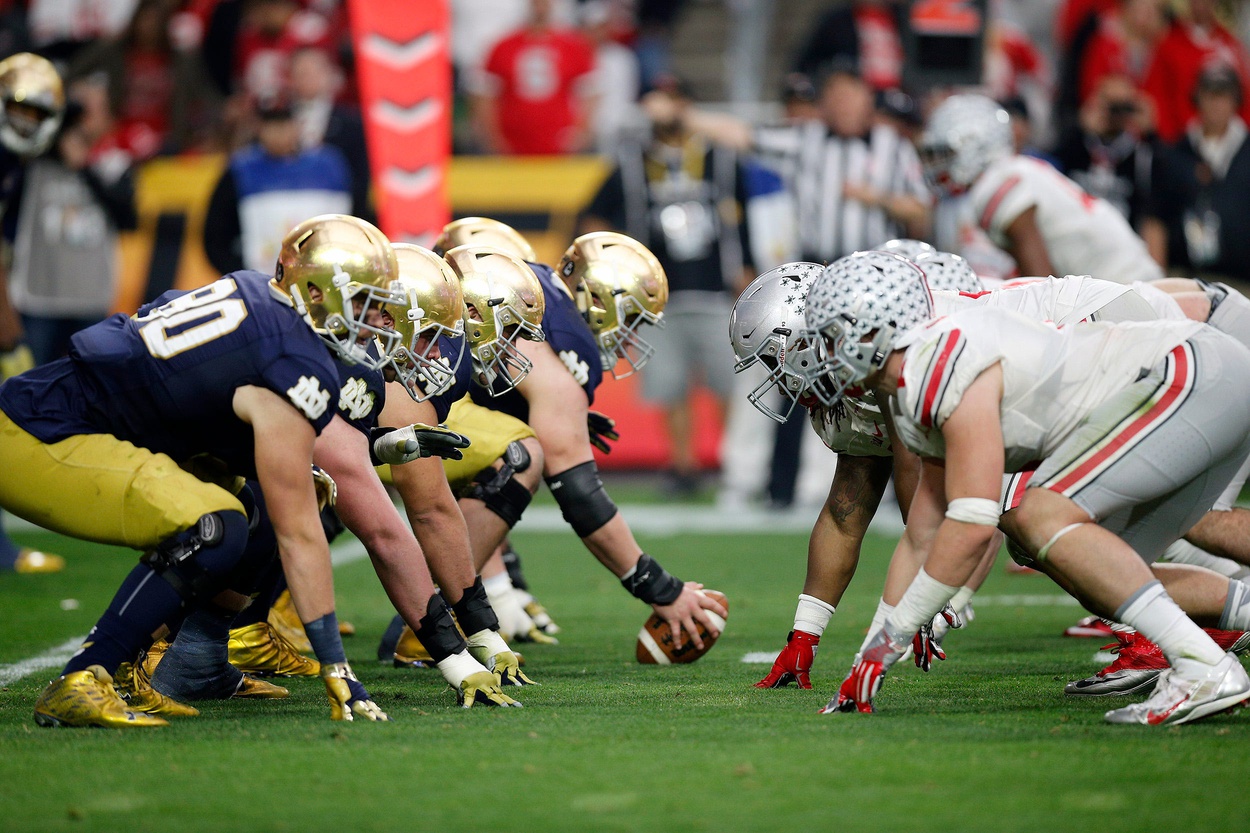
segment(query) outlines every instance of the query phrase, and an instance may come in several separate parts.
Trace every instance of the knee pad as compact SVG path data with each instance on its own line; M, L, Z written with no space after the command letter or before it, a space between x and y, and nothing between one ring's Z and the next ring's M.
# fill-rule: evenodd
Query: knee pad
M561 510L563 516L580 538L587 538L617 515L617 508L605 491L595 461L589 461L547 478L546 482Z
M169 584L185 602L209 601L226 588L229 574L245 553L248 537L248 520L243 514L231 511L222 511L204 515L190 528L162 542L153 550L143 555L141 561Z
M507 448L502 458L503 464L499 469L487 468L478 472L464 497L482 501L493 512L503 519L510 529L516 525L532 499L530 490L515 479L515 473L527 470L531 463L531 457L527 449L519 441L513 441Z

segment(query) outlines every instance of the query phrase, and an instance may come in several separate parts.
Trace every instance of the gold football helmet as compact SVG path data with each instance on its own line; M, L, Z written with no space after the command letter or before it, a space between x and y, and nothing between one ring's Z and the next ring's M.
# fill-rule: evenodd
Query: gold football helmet
M499 221L483 217L467 217L450 222L444 227L440 236L433 246L435 250L444 254L456 247L468 245L489 247L507 253L527 262L538 262L537 255L532 247L521 234L511 227Z
M470 352L476 381L496 396L514 388L532 370L532 362L516 348L516 340L544 341L545 337L541 324L545 308L545 299L541 284L531 268L517 257L502 251L481 246L459 246L447 252L443 257L460 279L465 306L464 317L466 342Z
M399 336L399 342L391 353L392 363L402 383L412 397L419 402L447 391L452 385L464 351L457 352L455 367L439 353L438 340L441 336L460 341L464 335L464 302L459 278L446 261L430 250L411 244L395 243L393 247L399 266L399 278L392 286L403 298L383 307L384 315L389 316Z
M558 271L567 282L575 284L575 297L581 312L596 337L604 370L610 370L616 378L624 378L641 369L655 351L639 333L643 324L662 325L663 312L668 299L668 286L665 271L651 251L635 240L622 234L607 231L587 233L575 239L562 258ZM624 360L630 368L618 374L616 370L619 360Z
M42 57L26 52L13 55L0 62L0 143L17 155L28 158L40 155L49 148L61 124L65 108L65 98L61 78L51 63Z
M290 302L337 356L346 362L379 369L390 362L389 354L398 342L397 332L366 322L373 314L379 314L381 304L397 301L398 295L389 288L399 275L396 257L387 238L376 227L361 219L345 215L320 215L300 223L284 237L271 286L280 297ZM370 350L368 343L371 337L377 340L380 352Z

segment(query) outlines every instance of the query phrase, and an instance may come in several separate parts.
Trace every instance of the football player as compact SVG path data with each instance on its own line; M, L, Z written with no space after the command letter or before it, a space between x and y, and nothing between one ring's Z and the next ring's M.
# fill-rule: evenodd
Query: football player
M62 82L56 70L48 60L30 53L19 53L0 60L0 218L2 218L17 186L26 162L44 153L50 148L62 122L65 106ZM17 313L10 302L6 270L0 266L0 382L34 366L29 348L21 344L21 327ZM65 565L62 557L19 546L10 539L0 522L0 570L11 570L20 573L44 573L60 571Z
M1088 606L1134 627L1160 646L1171 663L1146 702L1106 713L1108 722L1156 725L1188 722L1220 711L1250 698L1250 679L1234 656L1226 653L1177 606L1146 566L1208 509L1250 452L1250 389L1223 384L1222 377L1250 371L1250 351L1222 333L1193 322L1086 324L1056 330L1009 311L977 308L935 319L922 271L902 258L888 264L880 254L864 253L845 258L822 273L808 294L807 318L829 351L820 374L836 398L857 387L872 388L887 407L894 435L925 460L900 548L921 553L924 566L859 657L851 673L825 711L869 710L887 670L974 570L999 520L1003 474L1041 461L1008 527L1014 539ZM1226 579L1221 588L1199 576L1202 589L1188 588L1203 608L1230 595ZM1233 613L1241 630L1250 622L1250 605Z
M1122 215L1106 201L1090 195L1045 162L1014 152L1008 113L986 96L961 94L949 97L933 112L919 143L919 151L929 185L940 193L955 195L967 192L976 221L994 244L1012 254L1020 273L1028 275L1092 274L1096 278L1122 283L1163 278L1162 271Z
M603 488L593 457L591 435L596 429L589 407L604 370L605 358L566 281L576 285L591 262L615 263L622 276L640 258L653 278L664 273L643 246L624 236L598 233L581 237L566 251L558 275L547 266L529 261L529 265L539 279L542 295L525 303L543 305L542 340L512 338L507 348L487 354L473 350L475 376L472 397L481 406L517 417L533 429L543 449L543 475L566 520L596 558L618 577L627 591L649 605L669 624L678 647L683 643L682 630L698 647L703 647L694 622L700 620L711 630L717 630L703 611L725 614L718 603L699 592L701 585L676 579L638 546L627 523ZM474 299L468 285L478 281L475 265L483 249L463 245L448 251L445 257L462 279L467 305ZM622 308L631 323L638 313ZM513 370L526 369L524 378L516 379ZM479 303L489 302L489 295L483 294ZM492 553L503 537L493 541ZM637 281L644 272L634 272Z
M210 454L261 483L293 597L320 663L334 718L386 719L347 664L336 625L331 565L309 473L316 439L332 420L331 398L338 387L334 356L355 363L371 361L360 344L370 336L369 322L398 269L388 241L375 227L354 218L331 215L306 221L288 235L275 277L240 271L135 318L117 314L73 337L71 356L30 371L0 386L0 504L21 517L67 535L146 551L80 649L35 703L36 722L45 726L159 726L164 719L128 710L112 686L111 673L183 617L188 606L212 604L230 611L247 603L224 584L246 548L249 522L243 502L221 486L202 481L177 464L201 454ZM319 288L320 303L292 290L287 272ZM430 614L450 627L445 607Z

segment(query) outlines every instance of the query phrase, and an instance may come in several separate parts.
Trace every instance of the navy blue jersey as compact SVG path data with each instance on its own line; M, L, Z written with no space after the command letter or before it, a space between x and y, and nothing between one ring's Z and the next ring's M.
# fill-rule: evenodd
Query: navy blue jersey
M464 338L450 339L444 336L438 340L440 357L447 359L448 366L455 365L459 358L454 384L444 393L430 398L429 402L434 405L439 423L445 422L453 404L470 393L473 382L472 361L470 355L461 355L466 350Z
M541 324L548 344L583 388L590 403L594 402L594 393L603 378L602 363L593 334L561 280L550 267L542 264L529 263L544 290L545 310ZM528 405L522 395L514 389L495 397L475 382L472 388L472 399L479 405L508 414L524 421L528 420Z
M381 371L340 361L335 361L340 383L337 404L338 414L354 428L367 435L371 429L378 426L379 418L385 402L386 381ZM376 356L376 348L371 342L368 349L371 355Z
M319 433L334 415L333 397L340 386L334 360L324 343L293 308L275 296L263 274L241 270L194 292L165 294L162 305L148 305L134 317L117 314L73 336L69 357L29 371L0 386L0 408L26 431L47 444L80 434L106 433L181 461L206 453L223 460L233 474L247 476L254 473L252 429L233 413L235 390L249 384L270 389L294 405Z

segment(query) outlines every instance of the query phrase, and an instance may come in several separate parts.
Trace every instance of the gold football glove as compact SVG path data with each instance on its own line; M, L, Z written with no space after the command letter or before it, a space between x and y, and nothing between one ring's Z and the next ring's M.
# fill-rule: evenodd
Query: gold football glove
M470 654L488 670L494 673L497 684L503 686L537 685L521 671L518 658L509 648L507 644L496 631L484 630L467 637L466 642Z
M481 671L470 675L462 681L457 692L458 699L463 708L471 708L476 700L480 700L486 704L509 707L519 707L523 705L502 692L497 676L491 671Z
M374 703L366 689L358 680L347 661L330 665L322 664L320 673L326 687L331 706L331 720L353 721L357 716L369 721L389 721L389 717Z

